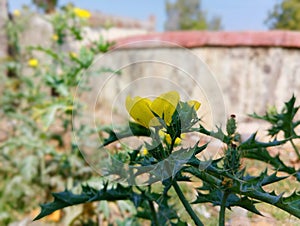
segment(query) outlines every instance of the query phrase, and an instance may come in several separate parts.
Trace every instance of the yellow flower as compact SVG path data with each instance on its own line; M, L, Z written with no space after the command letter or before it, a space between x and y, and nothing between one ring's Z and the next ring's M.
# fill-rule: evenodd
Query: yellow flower
M22 13L18 10L14 10L13 13L13 14L15 17L19 17L21 14Z
M178 136L175 140L175 144L174 142L175 146L176 146L180 144L181 144L182 140L181 138L185 138L185 134L182 134L180 139L179 137L178 139ZM171 141L171 136L168 134L166 134L165 137L166 142L170 145L172 140Z
M139 96L132 98L129 95L126 100L126 108L132 118L138 123L147 128L154 126L160 126L161 124L158 117L164 120L165 123L168 127L171 124L173 115L176 110L178 103L179 105L180 97L177 91L170 91L161 95L152 101L150 99L146 98L139 97ZM199 109L201 105L198 101L192 100L187 102L189 106L194 108L195 112Z
M158 126L160 125L158 121L153 114L150 109L151 100L150 99L138 97L132 98L129 95L126 100L126 108L132 118L137 122L148 129L151 126Z
M170 125L171 121L177 105L179 101L179 95L176 91L172 91L167 93L162 94L153 101L147 98L143 98L139 97L132 98L128 96L126 100L126 108L132 118L137 122L148 129L151 126L158 126L160 125L159 121L153 113L153 112L161 118L163 118L167 125Z
M85 19L87 19L91 17L91 13L89 11L82 9L78 8L74 8L73 11L77 17Z
M52 40L57 41L59 38L60 37L56 34L55 33L52 37Z
M33 58L28 61L28 66L33 67L37 67L39 63L37 59Z
M152 102L151 106L151 110L157 114L160 118L163 118L167 125L171 125L170 124L172 120L172 117L175 111L180 98L179 94L175 91L171 91L161 95Z
M77 54L74 52L69 52L69 56L72 58L77 58Z
M164 138L166 142L170 145L172 140L171 141L171 137L170 134L165 133L162 129L160 130L159 131L159 135L163 140ZM183 138L185 138L185 134L181 134L181 138L179 138L178 137L175 139L175 143L173 144L178 145L180 144L182 140L180 139Z
M144 147L141 151L141 155L145 156L149 153L147 149L145 148Z

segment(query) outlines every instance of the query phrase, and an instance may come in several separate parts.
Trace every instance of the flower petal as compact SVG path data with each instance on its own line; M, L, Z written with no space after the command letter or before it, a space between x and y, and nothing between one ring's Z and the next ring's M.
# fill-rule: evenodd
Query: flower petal
M154 112L165 121L167 125L171 125L170 124L172 120L172 117L175 111L180 98L179 93L175 91L171 91L166 93L165 93L156 98L152 103L150 107L153 112Z
M200 108L201 104L200 102L194 100L190 100L189 102L188 100L188 105L192 107L194 107L195 111L196 111Z
M146 98L137 97L131 98L129 95L126 99L126 108L132 118L138 123L147 128L151 126L156 126L160 125L158 120L157 120L153 114L150 109L151 100Z

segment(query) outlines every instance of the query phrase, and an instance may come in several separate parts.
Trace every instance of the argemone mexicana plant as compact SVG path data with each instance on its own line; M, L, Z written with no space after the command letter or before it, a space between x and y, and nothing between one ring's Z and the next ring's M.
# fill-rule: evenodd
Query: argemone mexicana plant
M252 135L247 141L242 141L237 130L236 119L233 114L228 120L225 133L219 126L216 131L209 131L202 125L196 111L199 110L201 104L197 101L182 101L179 94L175 91L164 93L152 100L145 97L127 97L125 105L128 112L135 122L129 122L129 126L116 131L107 128L102 131L108 134L103 143L103 147L119 140L133 136L150 138L140 148L124 151L128 158L121 158L119 153L111 156L131 167L130 171L125 166L120 166L117 171L113 161L109 174L114 174L121 177L128 184L112 182L104 183L101 189L97 189L87 184L83 185L81 193L74 193L68 190L58 193L54 193L54 201L43 205L40 213L35 220L39 219L59 209L78 204L104 200L112 201L123 200L128 200L132 202L138 212L131 218L148 220L153 225L188 225L183 219L189 220L180 215L171 201L178 198L195 225L203 225L200 215L195 212L193 206L203 203L211 203L216 206L220 206L219 217L219 226L225 225L225 217L226 209L236 206L243 208L253 213L261 215L260 211L256 208L256 204L260 202L267 203L283 210L300 219L300 197L297 191L291 192L287 196L264 190L264 186L276 183L287 178L286 176L277 176L278 171L284 172L295 178L299 184L300 174L296 169L285 165L278 156L274 157L268 154L267 148L283 144L299 137L296 132L286 139L280 140L275 139L268 142L261 142L256 140L256 134ZM199 156L202 152L207 151L207 144L200 145L200 141L190 147L181 147L178 141L183 135L190 133L196 133L218 139L224 143L224 155L216 159L200 160ZM255 176L248 173L241 160L247 158L256 159L272 166L275 170L270 173L266 170ZM161 176L158 172L149 175L149 181L155 181L156 184L147 183L141 185L134 183L135 177L145 173L145 168L157 165L164 162L161 174L169 176ZM196 180L196 178L202 182L202 186L194 188L197 192L197 198L191 202L186 199L180 184ZM284 118L284 124L298 126L300 122L294 119L295 114L299 108L294 106L295 101L293 97L286 105L282 113L291 115ZM159 182L164 189L156 192L152 189ZM171 195L171 189L176 192L177 196Z

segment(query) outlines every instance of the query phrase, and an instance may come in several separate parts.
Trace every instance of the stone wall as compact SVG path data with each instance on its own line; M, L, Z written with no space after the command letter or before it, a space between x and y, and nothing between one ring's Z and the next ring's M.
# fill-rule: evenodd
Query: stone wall
M89 45L93 41L98 41L101 35L105 40L113 41L117 39L146 34L150 32L146 27L133 27L128 24L123 24L123 27L113 27L106 28L100 27L84 27L83 32L84 40L80 41L76 41L70 40L63 48L67 51L78 51L81 46ZM20 40L22 48L23 47L35 45L34 46L40 45L46 48L51 48L51 41L53 33L53 29L51 23L48 21L51 19L51 15L44 15L34 14L29 17L24 18L26 21L26 28L23 33Z
M178 32L156 33L148 35L137 36L119 40L115 48L115 61L119 65L125 65L129 62L139 61L141 59L155 60L160 59L161 56L179 67L190 68L188 72L203 79L202 87L210 86L210 84L205 84L206 81L203 75L203 68L195 66L195 59L190 59L186 57L186 51L189 51L196 56L203 60L213 74L222 93L222 97L228 114L234 113L244 118L246 114L255 112L260 113L264 113L267 108L273 105L280 107L290 98L293 93L298 97L298 101L300 101L300 32L269 31L267 32ZM180 70L173 70L170 76L170 69L160 67L152 68L150 72L148 67L135 67L130 70L125 70L121 77L116 82L115 87L119 89L124 80L128 81L128 77L144 76L150 73L154 74L164 74L170 79L175 78L180 74ZM197 92L193 83L183 85L191 94ZM204 90L202 95L212 95ZM111 65L117 69L116 63ZM162 89L158 85L156 89ZM205 97L208 101L210 97ZM182 79L182 83L186 82Z

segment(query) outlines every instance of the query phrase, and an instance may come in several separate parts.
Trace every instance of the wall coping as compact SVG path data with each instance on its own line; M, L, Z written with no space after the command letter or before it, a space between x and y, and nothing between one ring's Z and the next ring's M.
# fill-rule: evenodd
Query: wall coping
M141 48L160 47L167 46L161 43L163 42L170 42L186 48L192 48L208 46L233 47L272 47L295 48L300 48L300 32L290 31L279 31L244 31L240 32L212 31L179 31L173 32L151 33L143 35L132 36L116 40L116 44L113 48ZM150 40L158 42L140 42L143 41L148 41Z

